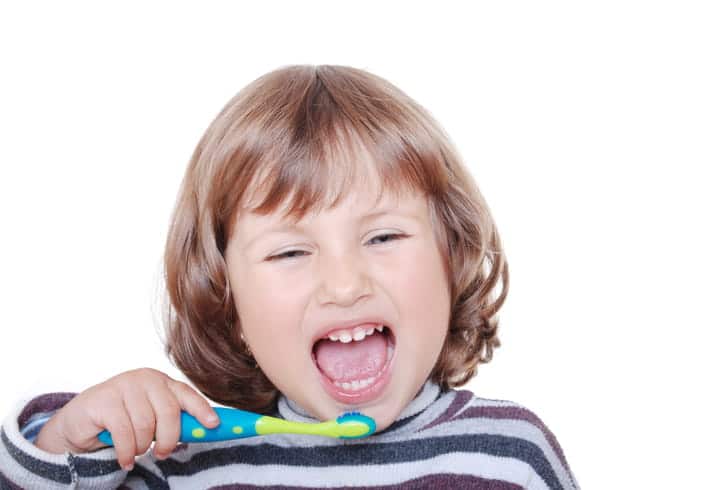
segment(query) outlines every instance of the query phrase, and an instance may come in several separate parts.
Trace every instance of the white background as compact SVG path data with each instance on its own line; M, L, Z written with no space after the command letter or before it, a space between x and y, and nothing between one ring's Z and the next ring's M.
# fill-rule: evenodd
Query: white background
M0 411L6 415L17 402L47 391L80 391L119 372L148 365L180 377L163 356L158 334L161 260L169 216L187 161L202 132L230 97L256 77L287 63L344 64L366 69L390 80L430 110L450 135L474 175L496 218L510 265L510 294L500 314L502 346L467 387L482 397L516 400L536 412L555 434L583 488L682 488L706 482L710 447L709 361L711 272L710 181L712 121L712 17L704 2L617 1L508 2L423 4L411 2L261 2L259 7L233 3L116 3L112 9L95 3L25 2L0 6L0 303Z

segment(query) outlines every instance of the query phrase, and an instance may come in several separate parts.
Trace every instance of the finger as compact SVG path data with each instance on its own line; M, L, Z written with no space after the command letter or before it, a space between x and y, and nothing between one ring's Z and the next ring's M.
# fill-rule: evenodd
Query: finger
M162 387L148 392L148 398L154 409L156 425L155 428L155 442L153 450L156 457L162 459L172 452L178 441L180 434L180 415L181 407L173 392L166 387Z
M116 408L107 416L106 429L110 431L119 464L126 470L130 470L133 466L136 450L136 446L133 427L127 410L123 402L115 404Z
M219 424L219 419L214 409L210 406L209 402L194 389L187 384L179 381L173 381L167 384L171 390L175 395L179 402L182 408L196 418L203 425L207 427L212 428Z
M136 447L136 455L144 454L152 444L154 438L156 426L155 414L154 409L147 396L145 391L133 387L124 392L125 402L128 409L130 419L133 427Z

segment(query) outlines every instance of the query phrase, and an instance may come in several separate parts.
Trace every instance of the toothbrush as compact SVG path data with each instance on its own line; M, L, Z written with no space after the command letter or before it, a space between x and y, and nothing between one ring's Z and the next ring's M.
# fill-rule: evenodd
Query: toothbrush
M212 429L205 427L194 417L185 411L181 411L181 425L180 442L212 442L279 433L318 435L346 439L354 439L368 436L375 432L376 425L373 419L358 412L348 412L334 420L318 423L312 423L294 422L238 409L221 407L213 407L219 418L220 424ZM113 447L113 442L109 430L104 430L96 437L103 443Z

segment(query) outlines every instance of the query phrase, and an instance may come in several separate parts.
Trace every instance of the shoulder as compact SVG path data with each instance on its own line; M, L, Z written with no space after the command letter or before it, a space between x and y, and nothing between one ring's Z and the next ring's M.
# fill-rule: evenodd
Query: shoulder
M540 478L552 488L577 488L577 484L571 472L563 450L553 432L537 413L527 406L512 400L479 397L465 388L443 392L441 396L442 408L439 415L430 422L423 430L432 434L459 438L466 442L471 451L487 453L499 457L522 461L531 467L534 478Z
M456 422L469 422L474 427L486 426L490 428L499 427L504 430L504 421L509 428L504 432L511 434L538 432L548 437L554 435L536 412L527 406L512 400L481 397L466 389L457 389L443 392L440 399L444 402L439 418L432 422L431 426Z
M548 427L534 410L524 404L511 400L480 397L468 390L454 390L453 404L451 406L451 414L453 419L469 420L475 423L492 425L499 421L508 421L511 427L522 432L538 431L546 435L553 435ZM456 414L452 409L457 409Z

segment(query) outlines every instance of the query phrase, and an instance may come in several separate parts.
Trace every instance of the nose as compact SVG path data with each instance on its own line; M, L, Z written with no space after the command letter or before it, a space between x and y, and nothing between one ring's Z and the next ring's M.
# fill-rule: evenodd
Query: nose
M371 294L371 282L361 257L349 254L331 255L323 254L320 258L319 270L320 280L318 295L318 299L321 304L333 303L342 306L350 306L364 296Z

